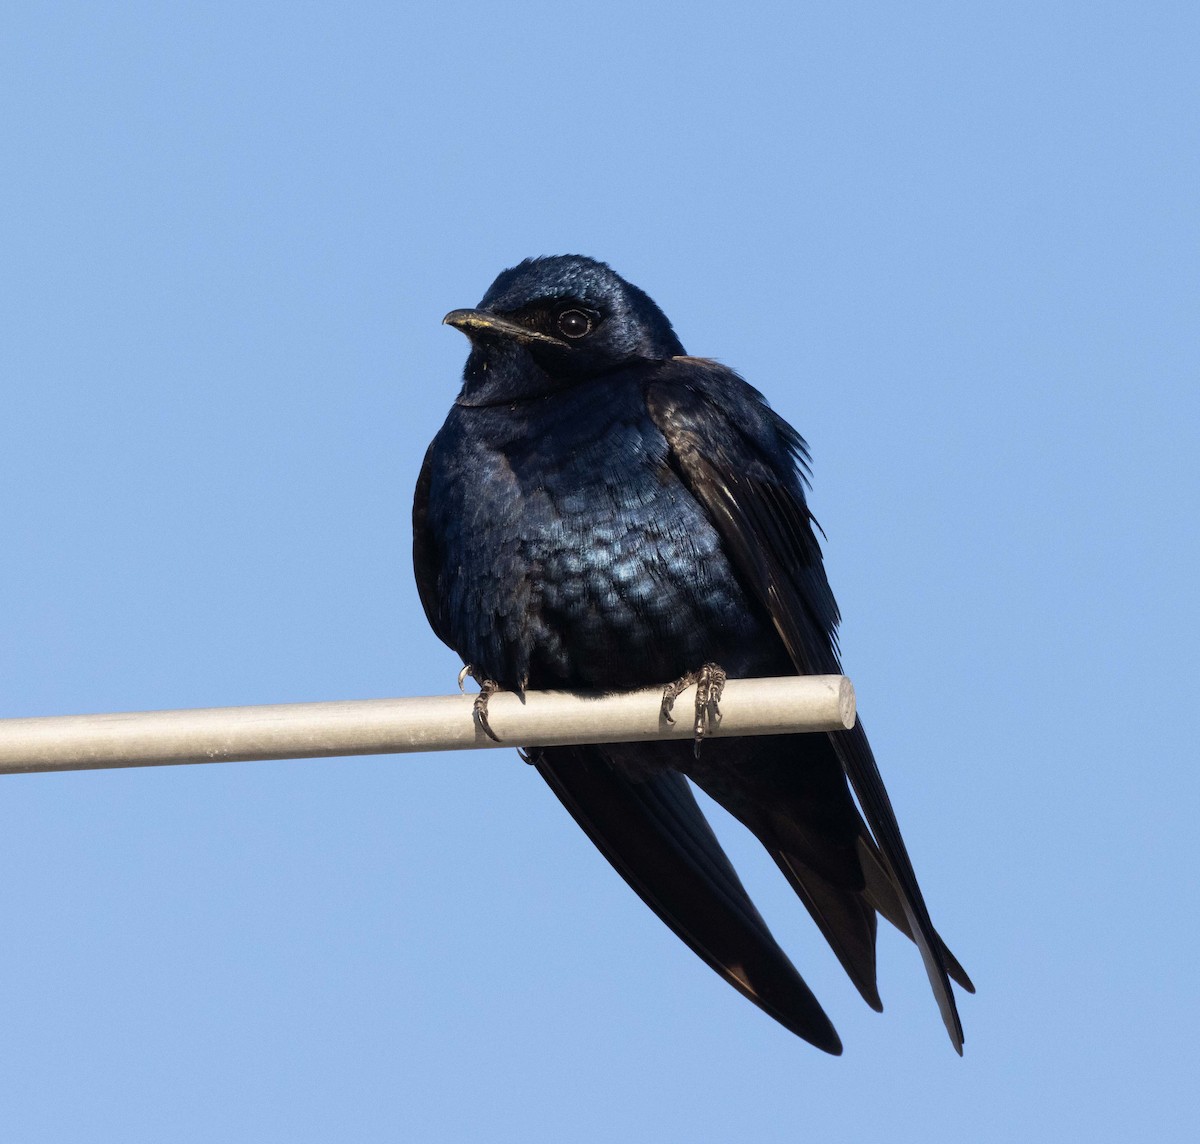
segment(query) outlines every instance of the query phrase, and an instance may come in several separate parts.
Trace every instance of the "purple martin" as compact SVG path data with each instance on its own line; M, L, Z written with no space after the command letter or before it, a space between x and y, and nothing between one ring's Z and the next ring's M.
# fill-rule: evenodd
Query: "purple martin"
M687 356L668 319L651 298L600 262L580 255L533 258L501 273L476 308L451 311L444 320L471 340L462 388L424 460L414 503L414 565L420 597L433 629L482 684L478 710L486 728L486 696L498 688L621 690L695 680L718 686L721 672L737 677L841 673L836 634L839 618L805 497L809 456L804 440L736 373L712 360ZM878 914L916 943L952 1042L961 1054L963 1034L950 981L974 987L933 926L862 724L845 732L705 740L702 751L684 741L537 748L529 760L600 851L659 917L723 978L790 1031L829 1053L841 1053L841 1040L816 999L769 931L692 795L689 779L754 833L777 863L866 1002L879 1011L875 949Z

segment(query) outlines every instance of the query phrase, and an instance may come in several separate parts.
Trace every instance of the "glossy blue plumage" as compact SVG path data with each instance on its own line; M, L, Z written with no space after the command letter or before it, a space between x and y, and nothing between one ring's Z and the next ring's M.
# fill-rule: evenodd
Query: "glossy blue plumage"
M760 609L750 608L714 528L671 467L667 442L646 414L645 378L627 370L615 377L590 380L526 409L455 407L431 448L428 528L438 536L447 571L440 586L448 640L478 670L505 686L626 688L652 681L666 683L713 657L736 674L746 674L770 624Z
M804 443L751 386L715 362L686 357L670 323L649 297L600 263L573 255L530 260L500 275L476 310L453 311L446 320L472 338L462 390L426 456L414 503L414 562L421 599L433 628L490 687L619 689L665 685L713 661L733 676L839 672L836 611L803 488ZM690 792L689 778L749 827L777 862L868 1004L881 1008L875 981L875 915L881 914L916 942L952 1041L961 1052L962 1031L948 977L969 989L971 983L933 928L862 725L844 733L706 740L702 753L679 741L538 749L531 754L537 770L607 859L662 919L727 981L792 1031L831 1053L842 1049L835 1030L755 909Z

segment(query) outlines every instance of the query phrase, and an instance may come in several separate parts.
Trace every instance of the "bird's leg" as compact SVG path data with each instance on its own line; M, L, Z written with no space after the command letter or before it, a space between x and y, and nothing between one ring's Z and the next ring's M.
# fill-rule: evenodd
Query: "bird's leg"
M716 663L707 663L700 670L697 685L695 733L698 753L699 741L705 735L710 734L720 720L719 703L728 674Z
M499 683L494 680L484 677L470 664L464 665L458 676L459 691L464 691L464 682L468 676L476 682L480 689L474 700L473 709L473 719L477 727L496 743L502 742L491 728L488 718L488 703L490 696L503 689Z
M660 713L669 723L674 723L671 713L676 699L688 686L696 685L694 732L694 750L698 758L703 738L710 734L720 719L719 703L727 677L726 673L719 665L710 662L705 664L697 671L687 673L679 679L667 685L664 689Z
M486 679L480 682L480 690L475 698L473 706L473 717L476 724L489 738L498 743L502 741L491 728L488 719L488 702L491 695L503 689L495 680Z
M676 699L687 687L691 686L697 681L698 673L690 672L665 686L663 693L660 714L669 723L674 724L675 721L671 713Z

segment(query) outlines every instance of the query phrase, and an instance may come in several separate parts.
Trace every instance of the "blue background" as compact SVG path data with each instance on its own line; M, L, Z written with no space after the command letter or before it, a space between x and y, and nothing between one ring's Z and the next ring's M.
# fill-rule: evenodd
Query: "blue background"
M808 437L851 675L936 920L980 987L963 1005L966 1058L950 1050L915 951L892 931L881 935L882 1017L865 1008L767 857L726 819L717 823L757 900L827 1007L848 1048L836 1061L795 1040L721 983L634 898L527 768L508 752L155 769L0 778L0 1138L14 1141L953 1141L1191 1139L1196 1129L1196 763L1198 11L1193 3L627 4L11 3L1 20L0 713L12 716L450 692L459 661L428 632L411 579L409 505L421 457L455 393L466 343L439 318L477 300L497 272L529 254L577 251L603 258L661 302L689 350L736 366Z

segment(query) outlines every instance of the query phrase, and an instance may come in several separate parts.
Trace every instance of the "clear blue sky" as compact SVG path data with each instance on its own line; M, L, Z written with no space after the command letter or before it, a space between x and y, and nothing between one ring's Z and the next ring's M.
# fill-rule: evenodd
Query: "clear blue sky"
M864 1007L770 862L726 820L717 823L763 910L839 1026L847 1054L832 1060L794 1039L720 982L620 882L528 768L506 752L0 778L0 1138L14 1142L637 1141L1109 1141L1190 1139L1196 1130L1197 736L1198 108L1195 3L624 4L12 3L0 19L0 522L0 713L10 716L448 692L459 663L428 631L411 581L409 507L422 452L455 394L466 344L439 318L476 301L499 270L532 253L584 252L607 260L661 302L689 350L735 365L808 437L849 669L936 919L980 989L963 1003L966 1058L949 1048L914 950L891 932L881 936L882 1016Z

